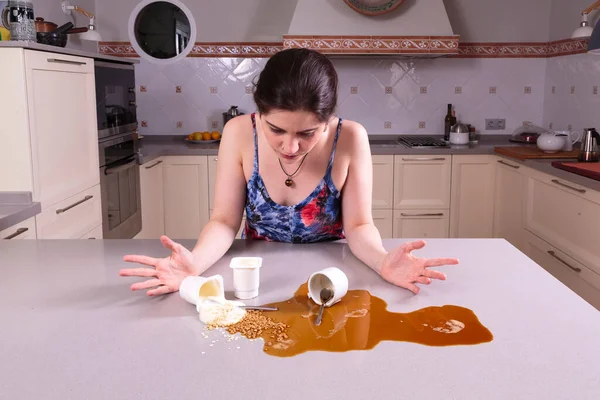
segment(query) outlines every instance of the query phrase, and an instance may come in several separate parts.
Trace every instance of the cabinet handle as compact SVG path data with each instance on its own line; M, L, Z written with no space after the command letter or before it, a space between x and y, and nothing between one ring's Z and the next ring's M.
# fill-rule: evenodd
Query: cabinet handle
M48 58L47 61L53 63L58 63L74 65L79 65L79 66L88 64L85 62L81 62L68 60L62 59L52 58Z
M156 163L150 166L144 167L148 170L153 168L157 166L158 165L163 163L163 161L157 161Z
M87 201L93 198L93 196L91 195L87 195L81 200L65 208L56 210L56 214L60 214L65 212Z
M497 160L498 163L502 164L515 169L519 169L520 167L521 166L516 166L506 162L502 160Z
M21 235L29 230L28 228L18 228L17 231L10 235L4 238L5 240L9 240L17 237Z
M550 250L549 249L548 254L549 254L556 259L569 268L575 272L580 273L582 270L580 268L574 267L569 264L556 255L554 251Z
M401 216L408 217L442 217L445 215L442 213L423 213L413 214L405 213L401 213Z
M402 158L403 161L444 161L447 159L442 157L436 158L432 158L422 157L420 158Z
M580 193L586 193L586 190L582 189L579 189L563 183L558 180L554 179L553 178L552 182L563 187L567 188Z
M217 162L218 160L218 158L214 158L213 161Z

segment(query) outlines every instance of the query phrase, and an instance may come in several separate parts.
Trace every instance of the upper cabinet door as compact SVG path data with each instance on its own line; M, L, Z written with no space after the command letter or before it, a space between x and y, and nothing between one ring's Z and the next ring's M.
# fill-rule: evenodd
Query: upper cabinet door
M34 199L41 202L44 209L66 198L99 184L99 162L95 99L95 88L92 59L34 51L25 51L25 57L34 183Z
M450 205L451 155L425 155L419 156L397 155L395 159L394 184L394 209L448 209Z

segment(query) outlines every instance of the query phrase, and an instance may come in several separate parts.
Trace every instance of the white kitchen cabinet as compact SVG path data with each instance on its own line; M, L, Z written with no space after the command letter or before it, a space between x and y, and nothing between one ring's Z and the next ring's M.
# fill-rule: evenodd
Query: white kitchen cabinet
M78 239L84 236L88 232L97 227L102 225L101 204L100 185L97 185L92 188L79 193L43 210L36 217L37 239Z
M40 201L43 209L95 185L99 184L99 163L93 59L54 54L34 51L25 51L25 58L28 104L34 184L33 196L35 201Z
M585 266L553 246L527 231L524 235L524 253L539 265L593 306L600 310L600 275ZM552 296L552 293L542 293L542 295Z
M93 229L82 236L81 239L99 239L97 240L103 239L103 232L102 225L99 225Z
M156 159L141 165L140 170L141 204L142 208L142 230L134 237L138 239L156 239L165 234L165 209L164 198L165 194L164 187L164 170L163 166L164 162L162 159Z
M96 191L100 182L94 73L94 59L18 48L0 48L3 72L0 76L0 87L3 93L10 93L10 96L0 96L0 120L2 124L2 133L0 137L0 191L27 191L32 193L33 200L41 203L42 213L36 216L36 235L38 239L50 238L63 239L79 237L102 223L98 218L101 214L100 194L84 201L87 212L79 218L72 218L73 213L80 214L81 207L60 215L55 214L55 210L69 206L72 201L76 202Z
M216 182L216 172L218 157L216 156L208 156L208 178L209 188L208 186L209 194L209 207L211 211L214 207L215 186Z
M418 156L396 155L395 159L394 180L394 209L398 210L409 209L450 209L451 160L451 156L422 155Z
M523 249L523 245L524 229L522 221L523 217L524 187L525 180L522 171L526 168L516 162L501 158L496 158L496 164L495 185L494 208L493 237L498 238L503 238L519 249Z
M8 240L37 239L35 220L34 216L13 226L4 230L0 231L0 239Z
M531 169L527 174L524 223L527 230L554 246L564 253L596 272L600 274L600 247L597 242L600 237L600 193Z
M393 238L393 210L373 210L372 213L373 221L380 234L382 239Z
M495 169L496 165L494 156L484 155L453 156L452 167L450 221L450 237L459 238L490 238L493 234L494 188Z
M394 155L372 155L373 177L373 183L372 206L374 210L393 210L394 180Z
M393 238L411 238L415 239L424 238L447 238L449 234L449 214L447 209L434 210L427 209L423 210L394 210L393 215L394 219L393 224Z
M208 161L206 156L170 156L164 158L164 188L165 234L173 239L198 239L201 230L209 220L209 195L208 172Z

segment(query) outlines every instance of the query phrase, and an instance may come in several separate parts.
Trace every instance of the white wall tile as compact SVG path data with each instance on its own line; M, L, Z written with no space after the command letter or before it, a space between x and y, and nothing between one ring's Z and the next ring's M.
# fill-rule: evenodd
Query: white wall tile
M562 89L566 74L557 71L579 71L576 85L589 86L591 97L591 82L596 77L588 70L599 71L600 62L585 61L553 63L534 59L442 59L395 60L391 59L332 59L339 76L338 112L341 117L357 121L365 126L370 134L391 134L408 133L439 134L443 133L443 121L448 103L454 104L461 121L475 125L483 133L510 133L525 120L539 124L543 123L543 105L558 107L548 97L544 102L544 93L548 93L551 82ZM266 63L267 59L233 58L187 58L178 63L166 66L156 66L144 60L136 67L137 86L146 85L147 93L139 93L140 120L148 121L149 127L141 130L146 134L180 134L195 131L212 130L211 122L216 120L222 130L222 114L232 105L238 105L241 112L248 113L255 111L252 95L246 92L246 87L250 87ZM506 118L507 131L483 132L485 118ZM587 91L577 91L577 102L586 102ZM524 86L532 86L532 94L524 94ZM175 93L175 85L182 85L182 94ZM552 80L544 79L546 66L551 76ZM176 121L182 121L184 129L176 129ZM392 123L391 129L384 129L385 120ZM418 129L421 121L426 122L426 129ZM209 87L217 87L217 94L211 94ZM491 86L496 87L496 94L488 93ZM357 87L357 94L351 94L351 87ZM427 94L421 93L421 87L427 87ZM456 94L455 87L461 87L461 94ZM386 93L386 87L391 87L392 93Z
M546 90L544 101L543 126L547 128L551 122L555 130L565 130L571 124L573 130L581 132L585 128L600 128L600 95L593 95L593 86L600 85L600 59L586 54L574 55L547 59ZM556 86L556 94L551 93L551 86ZM571 94L571 86L575 86L575 94Z

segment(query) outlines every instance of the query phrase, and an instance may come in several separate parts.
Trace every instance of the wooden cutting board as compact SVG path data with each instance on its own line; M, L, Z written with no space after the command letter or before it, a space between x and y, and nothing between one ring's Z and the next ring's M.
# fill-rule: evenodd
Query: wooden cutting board
M600 181L600 163L596 162L596 163L569 162L561 162L557 161L552 163L552 165L557 168L590 178L596 180Z
M564 151L560 151L555 153L546 153L534 146L517 146L513 147L495 147L494 151L499 154L522 160L529 159L577 159L580 150L573 150L568 152Z

